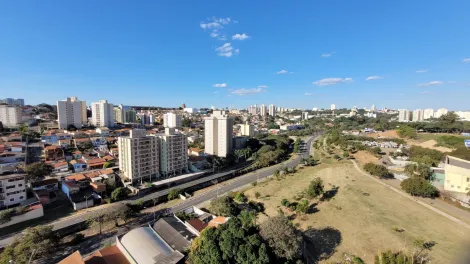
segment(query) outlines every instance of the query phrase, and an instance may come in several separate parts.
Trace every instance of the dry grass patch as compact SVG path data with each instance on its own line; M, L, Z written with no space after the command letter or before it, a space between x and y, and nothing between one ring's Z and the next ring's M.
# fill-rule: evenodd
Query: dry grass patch
M295 218L293 222L315 240L318 245L314 248L323 249L319 252L331 257L324 262L340 260L344 253L349 253L359 256L368 263L373 263L373 257L380 250L390 249L395 250L411 249L414 240L419 238L429 241L434 241L438 243L430 253L435 263L449 263L458 254L463 241L470 236L469 230L408 199L397 194L386 187L358 173L350 162L344 161L331 165L324 164L314 167L308 167L293 175L289 175L279 181L274 179L263 183L245 192L254 200L254 193L259 192L261 196L257 201L263 202L266 208L265 213L269 216L277 215L282 199L286 198L290 201L296 201L292 198L306 189L310 181L317 177L322 177L326 191L330 190L335 186L339 187L338 192L328 201L311 200L311 203L318 202L315 213ZM263 222L266 217L261 215L258 221Z

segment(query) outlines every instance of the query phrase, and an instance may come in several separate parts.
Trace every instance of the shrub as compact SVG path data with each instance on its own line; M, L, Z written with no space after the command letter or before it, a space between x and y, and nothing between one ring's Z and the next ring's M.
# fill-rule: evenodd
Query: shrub
M418 146L412 146L410 149L410 154L409 152L410 160L413 161L430 166L437 166L439 163L441 159L443 159L444 155L442 152L435 150Z
M176 213L176 215L180 220L185 221L196 218L196 216L195 215L191 213L189 214L183 211Z
M235 201L242 203L246 203L248 200L248 199L244 193L240 192L236 194L234 198Z
M439 196L439 192L437 188L434 186L428 181L422 178L418 177L412 177L410 178L405 180L400 184L403 190L413 196L428 197L432 198L437 197Z
M386 167L382 165L378 165L371 163L366 163L363 168L364 168L364 170L374 176L380 177L383 178L393 178L393 176Z
M15 209L6 209L1 211L0 212L0 224L4 224L10 221L12 217L13 217L15 213Z
M117 201L126 197L127 197L127 189L119 187L118 186L111 194L111 198L113 201Z
M289 207L290 206L290 202L286 199L285 198L281 200L281 205L285 207Z
M319 196L324 193L324 189L323 182L321 178L318 177L313 180L310 183L307 189L306 193L307 197L311 199Z
M417 138L417 134L415 129L411 127L405 125L401 125L397 130L398 135L402 138L408 138L413 139Z
M181 193L182 193L182 189L178 188L173 188L175 189L171 189L168 194L168 200L170 200L178 198Z
M259 192L255 192L255 198L258 199L262 196L261 195Z

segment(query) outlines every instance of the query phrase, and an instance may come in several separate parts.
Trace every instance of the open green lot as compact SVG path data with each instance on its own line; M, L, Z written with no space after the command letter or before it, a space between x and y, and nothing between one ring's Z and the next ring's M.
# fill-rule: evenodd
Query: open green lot
M461 250L465 239L470 238L469 230L426 208L396 193L359 173L349 161L342 161L335 164L324 164L313 167L306 167L293 174L285 176L279 180L274 179L261 183L245 192L251 200L255 200L264 203L266 215L271 216L277 215L283 198L287 199L291 202L295 202L294 197L300 192L306 189L310 181L316 177L322 177L326 191L331 190L334 186L339 187L336 193L332 191L328 201L311 200L312 207L311 214L296 216L293 221L315 244L315 254L322 254L324 257L321 263L343 260L345 253L353 254L362 258L367 263L372 263L376 253L386 249L412 251L414 239L423 239L427 241L433 241L437 243L429 253L434 263L451 263ZM255 192L262 194L259 198L255 199ZM259 221L264 221L266 216L260 215Z

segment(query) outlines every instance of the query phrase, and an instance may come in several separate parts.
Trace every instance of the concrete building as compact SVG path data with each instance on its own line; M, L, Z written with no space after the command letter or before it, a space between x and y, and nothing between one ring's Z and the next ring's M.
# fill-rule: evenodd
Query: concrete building
M468 193L470 190L470 161L465 160L458 158L447 156L445 163L445 176L444 189L448 191L463 193Z
M69 97L65 100L57 101L58 125L59 129L67 129L68 125L72 125L79 129L85 124L87 123L86 102L78 100L78 97Z
M434 110L432 109L425 109L423 112L423 118L424 120L433 118L434 116Z
M0 105L0 122L6 127L13 127L18 126L21 122L21 108L17 106L9 105Z
M336 110L336 105L335 104L331 104L330 109L332 111Z
M448 110L444 108L441 108L437 110L434 115L434 118L440 118L442 116L447 114L448 112Z
M125 114L125 123L136 123L137 121L137 113L136 111L131 109L131 110L126 111Z
M170 128L166 127L164 135L159 135L160 143L160 169L161 175L166 176L173 176L181 174L188 171L188 159L187 148L188 150L187 137L183 134L179 134L175 133L174 128Z
M461 121L470 121L470 111L458 111L454 113L459 117Z
M265 115L266 117L267 111L266 106L263 104L260 106L260 115L264 117Z
M371 107L370 111L375 112L376 110L376 106L373 104Z
M114 113L113 104L109 104L107 100L101 100L98 102L94 103L93 102L91 106L92 114L92 124L97 127L114 127Z
M164 127L167 128L179 128L182 126L181 115L180 115L173 113L167 113L163 115L164 123Z
M194 114L198 113L198 109L196 108L184 108L183 111L187 113Z
M239 133L240 136L244 136L253 137L254 135L254 126L248 123L250 122L246 121L245 124L240 124L240 128Z
M412 120L413 122L417 122L425 120L424 119L424 111L420 109L417 109L413 111Z
M24 106L24 99L18 98L19 99L10 98L6 98L4 99L0 99L0 104L14 105L22 107Z
M273 117L277 116L276 115L276 107L272 104L270 105L269 106L269 115Z
M116 123L120 123L120 124L124 123L125 117L125 111L117 106L114 106L113 111L114 115L114 119Z
M123 175L134 183L137 182L151 181L159 177L160 165L160 158L159 153L160 151L159 138L155 136L147 136L145 129L134 129L130 131L130 136L126 137L118 137L119 159L119 169L123 174Z
M307 112L302 112L302 120L308 120L309 118L309 113Z
M27 194L26 196L26 192L25 179L26 175L22 174L12 173L13 174L0 175L0 208L9 207L20 203L26 200Z
M401 122L409 122L411 119L411 112L409 110L405 109L399 109L398 112L399 110L398 121Z
M213 111L213 114L209 117L205 117L205 153L211 155L225 157L232 151L233 125L233 119L227 115L225 111Z

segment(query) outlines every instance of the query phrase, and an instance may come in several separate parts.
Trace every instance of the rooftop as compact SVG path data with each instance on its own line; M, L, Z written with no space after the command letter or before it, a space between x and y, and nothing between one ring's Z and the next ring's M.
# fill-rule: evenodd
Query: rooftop
M153 229L175 250L182 251L187 248L190 244L191 240L197 236L189 230L183 223L179 221L173 216L165 217L160 219L153 225Z
M92 254L84 259L85 263L86 264L130 264L130 263L127 259L117 247L116 245L112 245L114 246L104 248L97 251Z
M469 161L462 159L450 156L447 156L447 164L458 167L470 170L470 161Z

